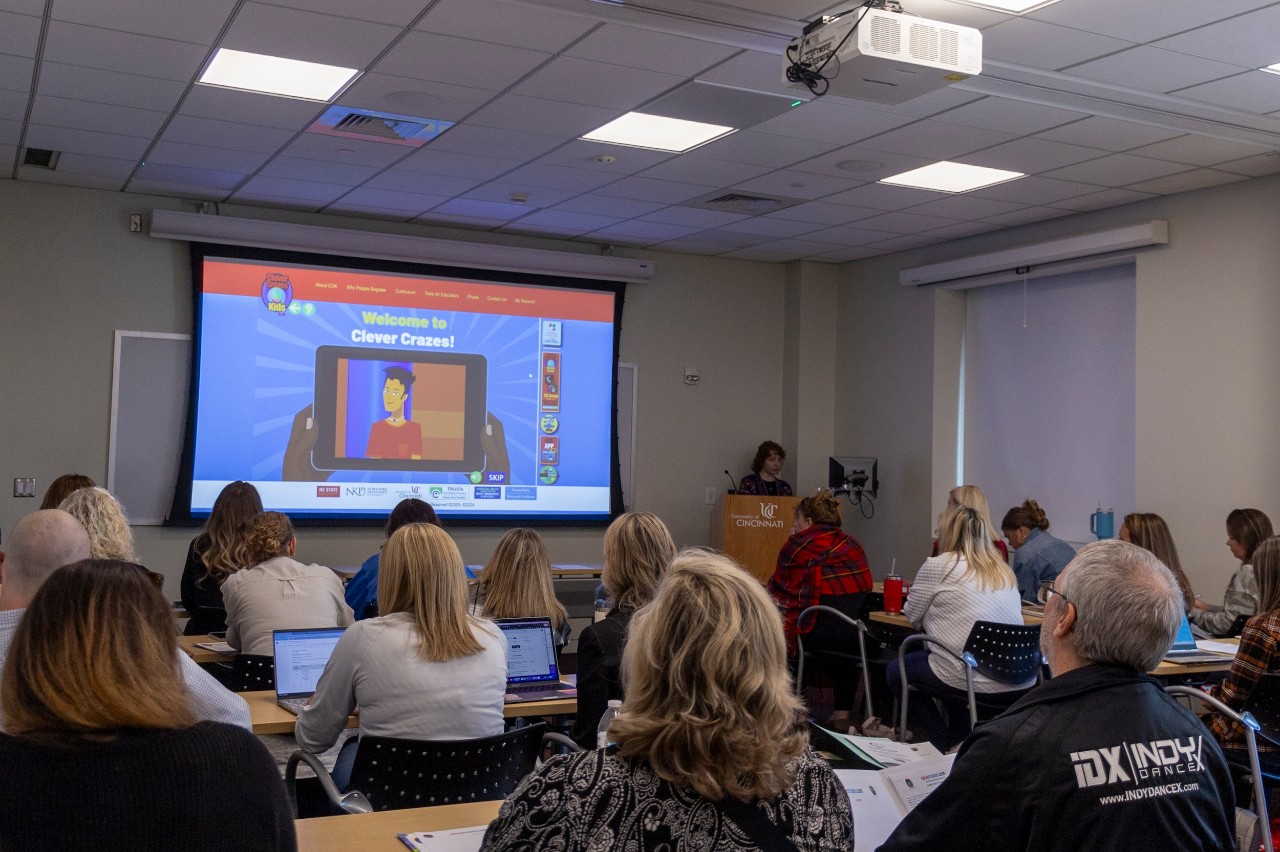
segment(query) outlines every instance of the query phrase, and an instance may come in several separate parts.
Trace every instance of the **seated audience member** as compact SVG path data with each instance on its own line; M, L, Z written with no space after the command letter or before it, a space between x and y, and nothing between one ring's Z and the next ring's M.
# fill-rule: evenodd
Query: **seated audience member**
M516 528L508 531L500 541L488 563L469 587L469 607L472 614L488 619L548 616L552 619L553 635L557 649L562 648L569 640L571 630L566 609L556 598L551 575L551 567L545 544L537 532L531 529Z
M216 499L203 531L191 541L181 577L181 600L190 618L184 632L188 635L199 635L226 629L225 608L220 586L222 581L232 573L251 564L247 543L250 521L264 509L257 489L251 483L236 481L225 486Z
M1121 541L1134 544L1153 553L1171 572L1177 581L1185 605L1190 607L1195 598L1189 579L1182 568L1177 550L1166 522L1161 516L1151 513L1132 513L1125 516L1117 535Z
M1069 544L1049 534L1049 521L1044 511L1036 501L1028 499L1021 505L1010 509L1005 515L1001 525L1004 536L1014 549L1013 568L1023 600L1035 603L1040 585L1043 581L1054 579L1075 555L1075 549Z
M1272 525L1267 515L1258 509L1246 508L1231 511L1226 519L1227 538L1226 545L1240 564L1227 585L1222 606L1214 606L1197 597L1193 599L1188 615L1190 620L1204 630L1214 636L1234 636L1242 629L1244 620L1259 611L1259 591L1253 564L1255 548L1263 541L1274 536Z
M961 485L950 490L944 512L956 506L965 506L978 512L988 529L992 531L993 545L1003 561L1008 562L1008 549L1006 543L1000 538L995 536L995 527L991 517L987 497L977 485ZM939 539L935 538L932 545L931 556L938 556L941 552ZM938 523L941 530L943 516L939 516Z
M739 484L737 493L747 495L791 496L793 492L791 486L779 477L786 457L785 450L774 441L765 441L759 445L752 464L752 473L742 478Z
M798 653L797 634L804 634L806 650L835 650L847 652L858 647L856 631L845 622L824 613L811 617L797 630L797 617L806 608L817 605L830 606L855 619L862 615L862 605L873 583L864 551L856 539L841 530L840 502L830 493L819 493L802 499L796 507L791 535L780 551L775 571L768 584L768 591L781 609L789 659ZM828 723L837 730L848 732L851 712L856 695L856 681L846 665L835 665L819 655L810 662L812 670L824 672L832 682L835 709Z
M1240 640L1240 646L1227 676L1214 693L1229 706L1238 711L1244 708L1262 675L1280 673L1280 538L1270 537L1257 545L1251 554L1252 576L1256 578L1260 610L1246 622ZM1214 715L1212 729L1230 760L1242 766L1248 766L1248 755L1243 728L1220 715ZM1259 736L1257 740L1263 771L1280 774L1280 748Z
M345 600L352 609L357 620L378 615L377 602L381 547L378 552L369 557L347 584L345 590ZM438 516L431 505L417 498L408 498L401 501L393 508L384 530L387 539L400 528L411 523L427 523L440 526Z
M959 656L976 621L1022 625L1023 621L1016 577L994 548L990 531L978 510L962 505L953 505L944 512L941 523L941 555L926 559L913 582L903 613L909 621ZM932 653L926 648L908 653L904 661L908 682L924 692L909 703L909 722L943 752L961 741L969 732L965 665L957 659L943 652ZM1033 682L1017 685L1005 684L974 673L974 688L994 702L997 693L1010 693L1007 698L1010 703ZM888 665L886 675L891 694L900 695L902 676L896 660ZM930 696L938 697L948 710L945 721Z
M39 508L43 510L59 508L63 500L73 492L80 489L96 487L96 482L88 476L79 474L64 474L54 479L46 490Z
M792 690L785 659L785 641L774 604L757 581L725 555L697 550L681 552L665 575L653 600L635 614L622 664L627 694L619 717L609 726L609 748L553 757L523 780L485 833L483 850L559 849L568 852L602 849L657 850L851 850L854 830L848 795L826 762L808 748L805 731L797 722L802 709Z
M610 701L624 698L620 667L629 623L633 613L651 599L661 577L675 555L676 548L668 529L661 519L648 511L620 515L606 531L604 539L604 562L602 582L614 606L603 619L585 628L579 637L577 666L578 688L577 713L571 737L584 748L595 748L598 724Z
M91 554L93 559L114 559L129 562L137 561L131 529L123 507L107 490L99 487L77 489L63 500L59 507L79 520L89 535Z
M295 733L302 749L318 753L331 747L345 728L349 714L358 706L361 734L421 740L469 739L500 734L504 730L503 705L507 678L506 645L497 626L468 614L462 558L454 541L440 527L418 522L398 529L384 545L379 578L379 609L382 615L352 624L339 641L317 687L313 700L298 718Z
M26 608L50 575L64 565L88 559L90 547L88 535L76 519L61 510L41 510L21 518L14 526L0 557L0 665L4 662L11 639ZM252 726L247 704L242 698L229 691L184 653L179 655L180 675L185 684L190 710L201 720L227 723L248 729Z
M1150 552L1122 542L1106 540L1085 545L1049 590L1040 640L1054 677L1017 701L1004 715L977 728L961 748L948 778L904 818L879 852L958 850L1064 852L1235 850L1234 795L1224 755L1195 716L1166 693L1146 672L1157 665L1173 640L1182 616L1181 594L1173 575Z
M0 734L0 846L9 852L29 850L206 850L220 852L296 849L291 807L272 758L252 734L227 724L199 721L186 701L171 608L142 567L114 560L84 560L56 570L36 593L15 632L0 682L5 734Z
M305 565L293 559L297 543L289 517L279 512L262 512L250 524L248 551L253 567L234 572L223 581L222 590L227 613L227 643L239 653L270 656L273 652L273 630L284 629L347 626L353 622L352 612L343 599L343 583L331 569L315 564Z

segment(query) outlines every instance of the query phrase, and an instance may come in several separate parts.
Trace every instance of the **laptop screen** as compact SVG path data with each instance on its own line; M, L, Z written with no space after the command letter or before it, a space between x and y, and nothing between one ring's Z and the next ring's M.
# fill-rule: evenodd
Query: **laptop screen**
M508 685L527 685L544 681L554 682L559 678L550 617L519 619L500 619L496 621L504 636L507 650Z
M307 697L314 693L318 682L345 628L330 628L279 630L273 631L276 690L279 697Z
M1186 615L1184 614L1170 650L1173 651L1197 651L1198 649Z

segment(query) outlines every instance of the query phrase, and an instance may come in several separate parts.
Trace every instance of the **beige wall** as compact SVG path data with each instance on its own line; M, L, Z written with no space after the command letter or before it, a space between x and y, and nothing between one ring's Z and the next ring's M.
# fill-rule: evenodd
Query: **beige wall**
M0 336L4 351L0 382L0 526L6 532L18 517L37 508L38 500L12 498L11 480L20 476L36 476L40 494L55 475L70 471L83 472L106 484L113 331L119 329L188 333L191 322L191 284L186 245L127 232L127 214L159 208L192 209L176 200L0 180ZM658 267L652 282L627 287L620 357L638 365L636 508L655 511L669 523L679 544L706 544L709 532L706 489L727 487L722 469L744 474L758 441L782 434L784 266L645 251ZM223 214L580 251L597 250L584 244L417 227L223 205ZM357 565L379 545L381 535L370 529L303 530L299 547L301 558L332 565ZM172 595L191 531L140 527L135 531L142 561L169 576ZM545 532L555 561L601 561L601 529L566 528ZM503 529L454 529L466 560L484 562ZM697 366L703 379L695 388L683 384L684 367Z
M844 266L840 307L841 350L858 353L849 361L868 365L843 372L837 419L837 444L864 434L857 452L879 456L884 493L873 521L851 526L864 539L878 574L886 558L896 554L910 576L925 558L941 483L950 480L955 457L946 454L946 412L955 387L934 385L939 376L955 377L944 350L955 345L953 293L900 287L896 275L900 268L1157 218L1170 222L1170 245L1139 254L1137 263L1136 412L1136 507L1115 507L1118 513L1136 510L1160 513L1169 523L1188 574L1201 595L1218 602L1234 564L1225 547L1224 518L1231 508L1255 505L1280 522L1280 443L1274 439L1274 425L1280 412L1280 391L1273 377L1280 360L1280 337L1274 330L1280 305L1280 209L1273 201L1280 192L1280 178L1273 176L1081 215ZM1088 346L1088 329L1081 329L1081 343Z

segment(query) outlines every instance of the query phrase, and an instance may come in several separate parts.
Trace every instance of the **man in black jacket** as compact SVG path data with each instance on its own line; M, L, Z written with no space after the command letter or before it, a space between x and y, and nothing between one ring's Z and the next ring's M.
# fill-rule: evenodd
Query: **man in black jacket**
M1235 848L1233 788L1224 757L1215 741L1195 716L1166 695L1158 682L1145 673L1155 667L1172 642L1183 612L1182 596L1170 571L1146 550L1109 539L1086 546L1049 587L1040 642L1054 678L1026 695L1001 716L977 729L963 744L949 778L907 816L878 852L917 850L1065 850L1116 851L1231 850Z

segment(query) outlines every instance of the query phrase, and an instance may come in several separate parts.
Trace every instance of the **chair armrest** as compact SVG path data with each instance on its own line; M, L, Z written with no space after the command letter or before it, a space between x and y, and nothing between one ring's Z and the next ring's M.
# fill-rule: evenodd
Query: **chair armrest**
M938 639L925 633L916 633L905 638L899 648L899 662L902 666L908 645L915 643L932 645L961 664L965 664L964 659L949 648Z
M347 814L370 813L374 810L363 793L354 790L344 794L338 790L330 775L316 755L298 749L290 756L286 768L285 781L291 804L296 813L296 775L299 762L304 762L316 775L331 805Z
M543 744L554 743L567 748L572 752L577 752L586 751L580 745L569 737L561 733L553 732L548 732L543 734L542 739Z

